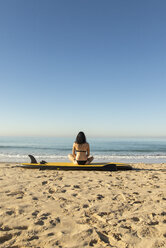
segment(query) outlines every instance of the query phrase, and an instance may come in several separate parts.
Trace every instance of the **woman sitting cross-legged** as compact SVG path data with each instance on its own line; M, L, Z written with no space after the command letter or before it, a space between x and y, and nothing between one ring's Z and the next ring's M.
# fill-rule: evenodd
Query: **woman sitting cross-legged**
M69 154L68 156L69 160L73 162L75 164L81 165L90 164L93 160L94 158L91 156L90 158L90 149L89 145L86 141L86 138L84 133L83 132L79 132L76 138L76 140L73 145L72 154Z

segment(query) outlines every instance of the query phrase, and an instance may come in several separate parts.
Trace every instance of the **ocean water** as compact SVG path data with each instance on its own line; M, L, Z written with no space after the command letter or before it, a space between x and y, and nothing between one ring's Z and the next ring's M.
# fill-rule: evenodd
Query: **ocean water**
M166 163L166 139L138 139L129 138L131 139L101 138L89 138L87 141L90 143L91 153L94 157L96 162L121 162L134 163L138 162L151 163ZM72 147L74 140L74 138L39 137L0 137L0 162L29 162L28 154L35 155L38 161L45 160L49 162L54 161L68 161L67 155L72 152Z

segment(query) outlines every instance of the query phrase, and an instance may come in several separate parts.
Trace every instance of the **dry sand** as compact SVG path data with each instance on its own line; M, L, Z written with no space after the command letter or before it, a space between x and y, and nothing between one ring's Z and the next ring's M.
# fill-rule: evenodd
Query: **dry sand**
M54 247L71 248L91 247L144 248L149 248L166 247L166 164L134 164L133 168L139 168L139 170L110 172L82 171L44 171L18 168L14 164L0 163L0 247L21 248L28 247L50 248Z

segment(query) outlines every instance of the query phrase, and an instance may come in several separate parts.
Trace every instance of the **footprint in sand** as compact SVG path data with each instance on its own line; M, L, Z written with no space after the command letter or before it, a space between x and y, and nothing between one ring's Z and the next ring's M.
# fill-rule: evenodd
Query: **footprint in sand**
M35 225L40 225L40 226L44 225L44 221L40 219L40 221L39 219L36 223L35 221Z
M41 216L41 220L45 220L49 218L47 216L43 216L42 218Z
M153 247L158 248L162 247L163 248L164 247L165 248L165 242L163 241L158 240L156 241L155 242Z
M159 221L152 221L147 224L149 225L158 225L159 223Z
M55 193L55 190L51 188L47 191L51 194Z
M26 240L29 241L36 240L40 238L37 236L33 236L28 239Z
M43 213L42 216L50 216L51 215L48 211L47 213Z
M11 240L13 236L11 235L13 234L6 234L0 237L0 244L1 244L5 242L10 240L10 238Z
M160 188L160 186L158 185L154 185L153 188Z
M139 218L137 217L132 217L131 220L135 221L133 222L138 222L139 220Z
M93 246L92 247L96 245L98 241L96 239L92 239L89 244L89 246Z
M19 230L27 230L28 228L28 226L17 226L15 227L14 228L14 229Z
M43 220L45 220L49 218L47 217L51 214L49 213L44 213L42 214L40 219Z
M48 182L47 181L43 181L42 184L42 185L46 185Z
M98 193L97 198L99 200L101 200L105 197L103 195L99 194Z
M10 227L6 226L2 227L1 225L0 230L1 231L8 231L12 230Z
M50 217L50 213L43 213L39 218L37 221L36 223L35 221L35 225L40 225L40 226L44 225L44 220L47 220L48 218L49 215ZM32 214L36 217L38 214L37 210L36 212L35 212Z
M52 232L53 233L48 233L47 236L52 236L56 235Z
M129 225L122 225L124 224L120 225L120 227L126 229L131 230L131 226Z
M22 199L24 195L24 192L22 191L13 191L15 192L11 192L6 195L9 196L17 196L18 195L17 199Z
M84 204L83 207L84 208L88 208L90 206L88 204Z
M58 178L56 179L60 181L64 178L60 177Z
M37 197L33 197L32 200L38 200L38 198Z
M75 197L79 194L74 193L74 194L71 195Z
M140 194L137 192L133 192L133 194L138 195Z
M15 213L14 211L10 210L6 211L6 213L7 215L11 215Z
M120 233L113 233L113 237L118 241L120 241L122 236L122 234Z
M131 204L141 204L143 202L139 201L135 201Z
M37 210L33 212L32 215L36 217L38 215L39 211Z
M73 188L76 189L80 189L80 186L78 185L74 185Z
M60 218L58 217L53 220L49 220L51 221L49 223L54 226L55 226L60 223Z
M117 223L126 222L126 219L122 219L117 221L119 222Z
M109 239L106 235L98 231L97 232L97 233L101 241L104 241L102 242L110 244Z
M62 188L61 193L65 193L66 191L67 190L63 189Z
M102 217L106 215L108 215L108 213L106 212L101 212L97 214L101 217Z

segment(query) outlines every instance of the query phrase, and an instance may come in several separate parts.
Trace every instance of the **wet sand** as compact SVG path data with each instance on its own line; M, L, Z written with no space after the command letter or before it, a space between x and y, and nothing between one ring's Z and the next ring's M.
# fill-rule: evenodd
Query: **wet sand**
M149 248L166 247L166 164L132 164L134 170L130 171L102 172L98 171L47 171L18 168L16 164L8 163L0 163L0 247L7 248L22 248L26 247L41 248L50 248L54 247L71 248L93 247L140 248Z

